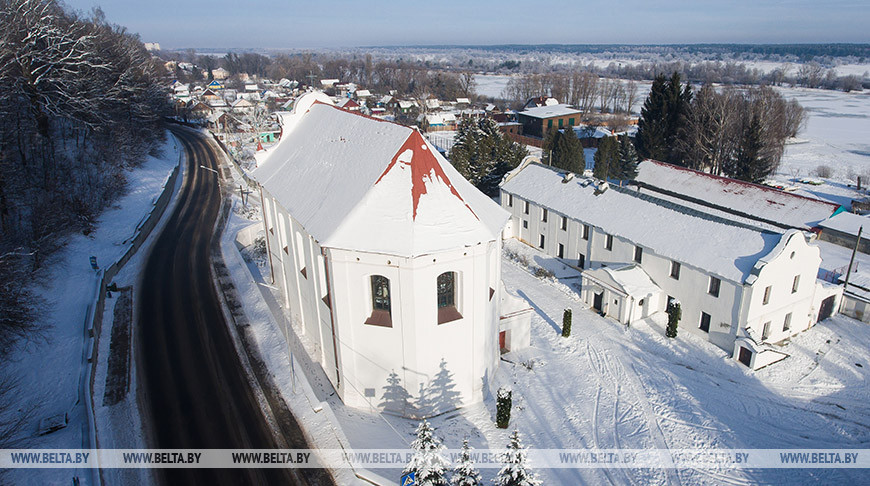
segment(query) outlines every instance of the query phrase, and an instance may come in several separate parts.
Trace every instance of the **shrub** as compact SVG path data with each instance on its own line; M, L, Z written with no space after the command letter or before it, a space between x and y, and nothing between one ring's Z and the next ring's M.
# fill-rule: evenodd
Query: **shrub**
M563 315L562 337L569 337L571 333L572 317L572 309L565 309Z
M497 427L504 429L508 427L510 419L512 400L512 393L510 389L504 388L499 388L497 394L497 406L496 415Z

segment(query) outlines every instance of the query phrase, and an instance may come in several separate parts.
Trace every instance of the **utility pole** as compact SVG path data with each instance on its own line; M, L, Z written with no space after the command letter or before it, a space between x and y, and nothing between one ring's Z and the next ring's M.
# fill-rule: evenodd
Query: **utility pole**
M847 269L846 277L844 281L844 292L846 291L849 281L852 268L857 251L860 244L861 237L863 229L863 224L859 229L857 237L855 246L852 253L849 265Z

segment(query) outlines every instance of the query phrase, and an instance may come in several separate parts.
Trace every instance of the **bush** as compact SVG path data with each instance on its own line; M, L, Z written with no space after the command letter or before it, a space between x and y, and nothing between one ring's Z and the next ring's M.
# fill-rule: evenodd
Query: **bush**
M819 165L815 170L815 176L823 178L831 178L833 175L833 170L830 166L826 165Z
M555 276L556 275L552 272L542 267L536 267L533 273L535 277L543 279L547 278L551 278Z
M668 316L668 322L666 332L666 336L670 338L677 338L677 333L678 323L681 318L681 307L680 302L674 301L668 304L666 312Z
M496 415L497 427L504 429L508 427L510 419L512 400L512 394L511 390L504 388L499 388L497 394L497 406Z
M571 333L572 317L572 309L565 309L563 315L562 337L569 337Z

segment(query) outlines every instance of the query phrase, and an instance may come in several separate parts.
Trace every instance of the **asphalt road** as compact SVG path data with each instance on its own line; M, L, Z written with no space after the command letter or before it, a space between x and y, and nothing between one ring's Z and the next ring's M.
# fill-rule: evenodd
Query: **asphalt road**
M137 307L138 317L137 357L141 388L139 393L151 448L268 449L287 447L308 448L300 433L275 439L262 414L233 344L210 275L210 256L213 228L220 211L220 184L216 173L200 168L200 164L217 170L217 156L202 134L174 126L172 130L181 142L187 155L187 166L177 205L152 248L144 268ZM282 469L157 469L154 474L165 484L247 485L252 484L330 484L330 479L322 471Z

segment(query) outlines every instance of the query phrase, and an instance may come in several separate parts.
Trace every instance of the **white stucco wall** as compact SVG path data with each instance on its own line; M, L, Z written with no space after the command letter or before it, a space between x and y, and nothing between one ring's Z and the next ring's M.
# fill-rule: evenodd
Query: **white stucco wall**
M395 412L422 417L446 410L441 391L456 392L450 403L454 408L481 400L488 389L488 382L498 365L499 296L501 263L501 240L414 258L402 258L391 255L323 248L264 190L264 214L274 279L294 320L301 323L306 336L314 345L314 360L321 365L343 401L350 406L383 408L385 404ZM371 275L382 275L390 280L391 308L391 328L364 323L372 314ZM456 306L462 318L438 325L436 277L447 271L456 272ZM396 374L413 407L423 404L423 409L395 409L396 403L385 403L385 391L389 397L388 383L391 373ZM445 368L449 383L438 379L445 376ZM328 305L322 298L329 293ZM427 400L437 402L427 407Z

